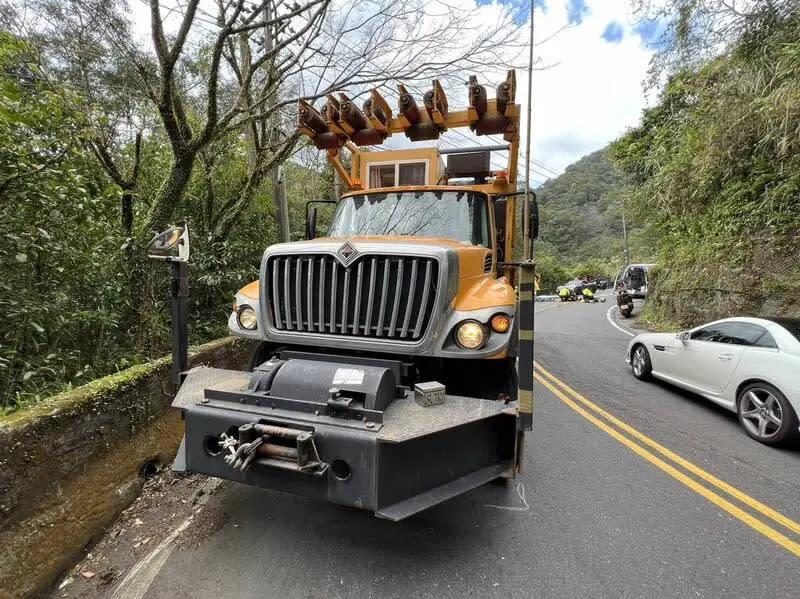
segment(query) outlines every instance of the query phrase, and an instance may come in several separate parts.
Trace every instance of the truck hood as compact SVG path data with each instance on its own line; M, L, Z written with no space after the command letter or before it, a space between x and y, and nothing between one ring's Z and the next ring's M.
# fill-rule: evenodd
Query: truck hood
M310 240L284 243L273 245L266 249L268 253L273 251L286 252L289 248L298 249L312 248L316 246L327 246L326 250L330 251L332 245L337 247L349 240L358 249L360 244L368 245L373 251L382 245L392 246L393 251L397 251L399 246L407 247L412 252L425 253L425 248L454 251L458 259L458 266L459 278L466 279L485 275L487 258L491 262L491 250L483 246L478 246L450 239L435 237L423 237L400 235L386 235L384 236L365 236L323 237Z
M450 239L438 237L431 237L400 235L363 235L361 236L321 237L311 240L294 242L290 242L292 245L305 244L339 242L343 243L348 240L354 243L362 242L377 243L385 242L394 244L398 243L421 244L459 248L474 248L479 247L468 243Z

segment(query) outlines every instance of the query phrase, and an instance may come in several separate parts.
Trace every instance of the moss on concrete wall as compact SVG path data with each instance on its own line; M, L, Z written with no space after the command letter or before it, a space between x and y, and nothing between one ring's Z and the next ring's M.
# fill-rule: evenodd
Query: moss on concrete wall
M0 542L4 554L0 577L0 596L36 596L48 588L63 570L71 565L87 543L103 531L138 494L142 483L139 473L143 464L151 460L169 463L173 458L182 434L182 424L178 411L168 410L173 395L170 380L171 358L162 358L92 382L75 390L58 395L45 402L0 419ZM207 364L220 367L243 368L253 346L248 342L226 338L190 350L190 365Z

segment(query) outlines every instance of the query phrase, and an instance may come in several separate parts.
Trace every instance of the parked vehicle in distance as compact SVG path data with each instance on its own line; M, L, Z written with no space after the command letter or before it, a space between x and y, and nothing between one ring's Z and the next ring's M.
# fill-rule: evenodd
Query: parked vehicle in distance
M655 377L698 394L738 414L740 423L748 435L762 443L774 445L798 434L800 403L800 319L739 317L723 319L679 333L644 333L632 338L626 352L626 362L630 363L634 377L644 380Z
M642 299L646 297L648 286L648 271L656 264L629 264L621 269L616 278L614 284L614 289L617 290L624 288L635 298Z

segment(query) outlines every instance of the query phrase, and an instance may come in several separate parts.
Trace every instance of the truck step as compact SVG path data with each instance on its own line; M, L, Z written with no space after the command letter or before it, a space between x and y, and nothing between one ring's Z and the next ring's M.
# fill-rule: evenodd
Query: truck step
M511 467L511 462L505 462L488 466L432 489L380 509L374 513L378 517L394 521L399 521L431 507L489 482L508 472Z

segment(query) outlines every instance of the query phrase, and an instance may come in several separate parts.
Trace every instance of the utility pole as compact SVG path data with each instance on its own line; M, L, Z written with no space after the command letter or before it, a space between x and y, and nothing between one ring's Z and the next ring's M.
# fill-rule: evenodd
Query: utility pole
M283 182L283 175L281 167L277 164L271 168L270 173L272 185L273 204L278 221L281 241L286 242L290 241L288 203ZM273 37L275 30L268 24L273 17L274 8L271 2L268 2L264 14L264 43L266 52L270 54L276 41ZM276 118L271 124L271 129L269 137L269 143L273 148L277 145L278 137L277 132L278 124ZM272 87L275 81L274 56L270 61L270 66L268 78L268 86ZM267 102L270 107L274 107L277 102L277 89L274 89Z
M530 228L530 179L529 175L531 166L530 161L531 133L532 109L532 77L534 22L534 9L535 2L531 0L530 7L530 33L529 52L528 75L528 112L526 130L526 159L525 182L525 192L523 208L523 261L531 259L532 255L532 242Z
M338 201L340 199L344 189L344 185L341 177L338 172L334 168L334 199Z

